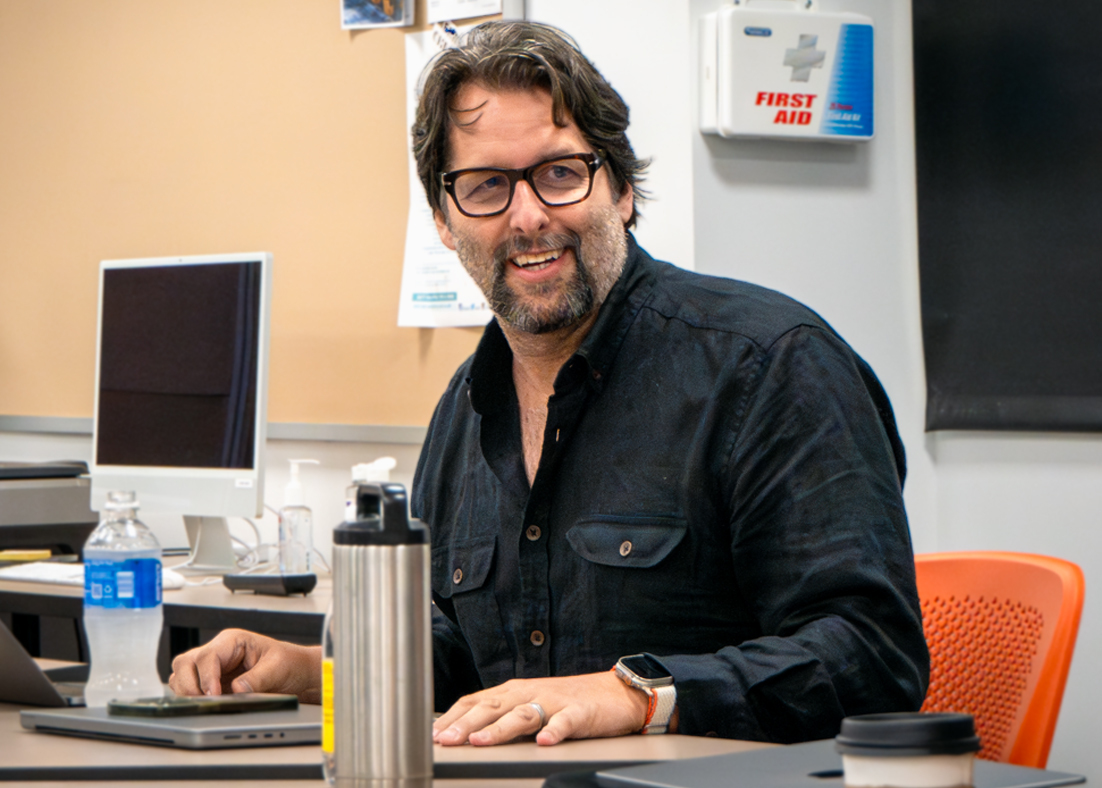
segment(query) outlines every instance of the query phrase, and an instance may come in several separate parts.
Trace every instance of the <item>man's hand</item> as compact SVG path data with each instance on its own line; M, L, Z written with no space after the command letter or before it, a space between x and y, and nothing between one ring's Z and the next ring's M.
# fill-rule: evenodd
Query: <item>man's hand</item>
M469 741L473 745L488 745L505 743L535 732L538 745L554 745L566 739L607 737L628 734L641 730L645 722L649 701L647 693L627 685L612 672L576 676L511 680L499 686L463 697L434 723L433 736L435 742L445 745L458 745ZM542 707L546 715L546 725L541 728L540 715L533 702Z
M182 654L174 659L169 684L177 695L215 695L246 692L294 693L304 703L320 703L321 648L295 645L243 630L229 629L222 632L205 645Z

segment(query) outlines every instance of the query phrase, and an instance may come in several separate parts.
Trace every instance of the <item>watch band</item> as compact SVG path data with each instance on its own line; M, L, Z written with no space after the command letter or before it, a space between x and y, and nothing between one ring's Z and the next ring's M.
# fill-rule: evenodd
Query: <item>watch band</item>
M676 706L676 688L672 685L653 687L646 690L650 695L650 700L646 719L641 734L663 734L667 732L672 715Z

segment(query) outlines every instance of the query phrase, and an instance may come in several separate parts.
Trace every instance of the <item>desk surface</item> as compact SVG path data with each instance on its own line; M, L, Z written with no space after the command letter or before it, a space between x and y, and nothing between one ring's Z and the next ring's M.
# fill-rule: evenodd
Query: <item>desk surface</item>
M219 578L207 577L189 577L188 581L197 585L186 585L182 588L165 590L163 596L165 605L203 607L225 607L245 610L291 612L307 614L325 615L331 597L332 585L330 575L320 575L316 589L306 596L301 595L285 597L257 594L250 592L234 592L225 587ZM78 586L0 579L0 592L80 600L83 596L83 588Z
M188 578L192 582L210 581L203 585L188 585L180 589L165 590L164 597L165 626L215 630L233 627L252 629L276 636L320 639L322 622L331 598L332 585L330 576L320 576L317 586L310 595L282 597L230 591L222 584L220 578ZM77 618L81 617L83 591L80 587L41 583L0 580L0 612L14 611L28 614Z
M320 764L320 749L316 746L304 746L195 751L66 737L27 731L20 726L17 706L0 703L0 779L7 785L24 785L35 788L55 786L80 786L84 788L119 784L116 780L90 781L79 778L100 769L125 767L162 769L169 775L174 770L276 764L300 765L304 768ZM670 735L666 736L631 736L614 739L570 741L551 747L541 747L530 741L494 747L435 747L435 762L463 778L435 780L435 788L474 788L481 785L496 788L539 788L544 777L477 777L477 769L484 764L488 773L503 775L543 767L547 773L555 770L553 764L562 764L564 769L601 768L632 763L723 754L772 746L764 744L711 738ZM317 788L324 784L320 779L284 780L245 780L229 782L235 788ZM159 788L211 785L209 780L149 780ZM9 777L19 777L23 770L33 770L34 780L8 782Z

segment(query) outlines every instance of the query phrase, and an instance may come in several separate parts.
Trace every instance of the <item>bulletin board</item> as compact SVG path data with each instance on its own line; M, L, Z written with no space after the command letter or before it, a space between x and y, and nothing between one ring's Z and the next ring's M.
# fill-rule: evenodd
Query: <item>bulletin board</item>
M1096 61L1098 31L1102 29L1102 7L1095 3L1063 4L1058 8L1031 0L913 0L919 248L923 329L926 362L928 429L1102 431L1102 131L1102 81Z
M145 0L0 0L0 258L0 415L90 418L93 406L98 265L101 259L270 251L274 257L270 363L269 421L310 424L425 425L454 370L474 349L483 329L398 329L397 314L409 195L403 29L342 31L337 0L192 0L162 3ZM404 30L424 30L423 4L418 4L418 25Z

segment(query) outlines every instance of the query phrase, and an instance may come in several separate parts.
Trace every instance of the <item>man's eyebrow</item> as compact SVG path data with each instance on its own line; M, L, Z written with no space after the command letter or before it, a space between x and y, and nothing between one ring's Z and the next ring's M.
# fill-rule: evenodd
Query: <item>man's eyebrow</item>
M589 152L584 150L579 150L572 146L556 150L543 154L538 158L525 166L516 168L503 167L491 164L483 164L462 168L465 169L501 169L521 171L533 166L560 158L564 158L576 154Z

